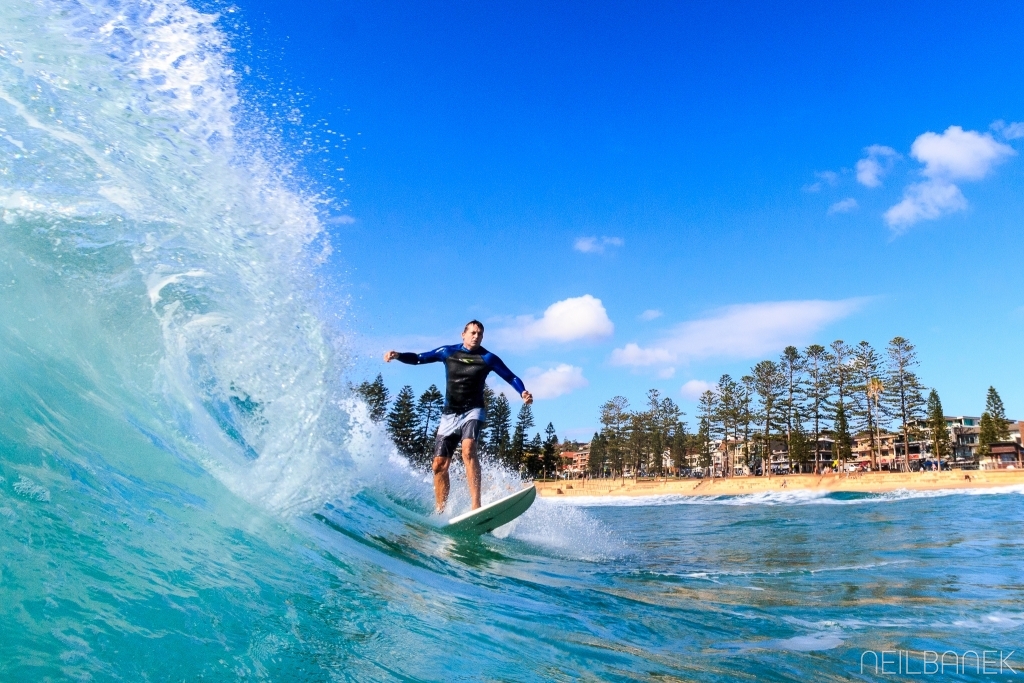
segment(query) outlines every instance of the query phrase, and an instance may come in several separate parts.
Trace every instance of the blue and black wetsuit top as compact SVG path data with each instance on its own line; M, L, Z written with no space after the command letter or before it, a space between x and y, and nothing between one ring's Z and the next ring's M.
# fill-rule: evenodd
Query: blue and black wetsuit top
M448 414L460 414L475 408L483 408L485 382L488 374L493 370L521 395L526 389L521 379L511 372L498 356L481 347L469 352L462 344L455 344L419 354L409 353L399 353L396 359L401 362L414 365L444 361L446 369L446 398L443 413Z

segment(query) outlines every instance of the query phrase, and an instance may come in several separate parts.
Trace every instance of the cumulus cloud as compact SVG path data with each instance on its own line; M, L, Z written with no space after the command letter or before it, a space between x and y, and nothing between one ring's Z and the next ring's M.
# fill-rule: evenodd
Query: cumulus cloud
M663 315L662 311L654 309L648 309L643 312L639 317L640 320L645 321L650 321L658 318Z
M530 315L516 317L511 324L488 332L487 336L496 341L500 345L516 349L528 349L545 342L557 342L561 343L583 340L594 340L607 337L613 334L614 326L600 300L588 294L580 297L570 298L555 303L548 307L541 318Z
M991 126L992 129L1000 133L1004 139L1009 140L1024 138L1024 122L1015 122L1007 124L1004 120L996 120Z
M693 379L686 382L681 388L680 392L685 398L696 401L705 391L714 391L716 387L715 384L702 380Z
M622 238L605 236L601 237L592 236L588 237L581 237L576 240L574 244L574 249L583 253L603 253L609 247L620 247L624 245L624 241Z
M586 388L590 384L583 374L582 368L566 364L560 364L553 368L541 371L537 368L531 368L526 374L525 382L528 388L536 398L540 400L556 398L570 393L577 389Z
M885 211L884 217L888 225L896 230L900 231L922 220L931 220L952 213L966 209L969 204L957 185L943 180L929 180L924 182L912 184L905 189L902 201Z
M770 302L729 306L708 317L679 324L665 336L645 348L633 342L612 352L610 361L613 365L634 367L667 366L710 357L754 358L777 352L789 344L802 344L822 328L855 312L865 303L865 299L855 298L835 301L817 300Z
M1007 145L998 142L988 133L983 134L975 131L965 131L959 126L950 126L943 134L927 132L917 137L911 148L911 155L926 166L922 172L926 177L948 180L979 180L985 177L996 164L1015 154L1015 150Z
M858 202L853 198L846 198L831 205L828 210L828 214L844 213L848 213L858 208Z
M872 145L864 149L866 156L857 162L855 168L857 181L864 186L873 188L881 185L881 179L891 167L892 163L899 155L894 149L881 145Z
M994 139L991 134L964 130L959 126L951 126L941 134L926 132L916 139L911 148L911 155L925 166L921 171L926 180L907 186L903 199L883 214L887 224L899 232L922 220L935 219L947 214L966 209L968 203L955 181L977 181L987 176L997 164L1017 153L1013 148Z
M804 191L814 193L819 192L825 185L832 186L837 185L839 178L838 172L830 171L823 171L821 172L816 172L815 177L819 179L815 182L804 186Z
M582 368L562 363L548 369L537 367L527 369L522 378L526 387L537 400L553 399L571 393L576 390L589 386L589 381L584 377ZM489 378L489 383L494 391L504 395L510 399L521 399L514 389L502 380Z

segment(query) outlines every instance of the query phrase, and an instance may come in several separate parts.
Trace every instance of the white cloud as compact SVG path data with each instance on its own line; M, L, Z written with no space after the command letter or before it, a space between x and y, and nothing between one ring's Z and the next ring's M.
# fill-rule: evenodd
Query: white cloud
M678 355L666 349L660 348L641 348L637 343L629 343L621 349L616 349L612 352L611 361L613 365L640 366L646 366L672 363L677 359Z
M538 400L551 399L568 394L575 390L587 387L590 383L583 375L582 368L566 364L560 364L553 368L543 371L538 368L532 368L527 371L524 381L528 389Z
M789 344L801 344L828 324L850 315L865 303L865 299L848 299L839 301L816 300L773 302L728 306L712 316L679 324L667 335L646 348L632 342L612 352L610 361L613 365L637 367L674 365L697 359L715 357L754 358L777 352Z
M603 253L607 247L620 247L624 245L624 240L619 237L614 237L604 236L599 238L594 235L589 237L581 237L576 240L574 244L574 249L583 253Z
M640 320L645 321L650 321L662 317L663 313L662 311L654 309L648 309L643 312L639 317Z
M576 390L589 386L589 381L584 377L582 368L566 364L560 364L546 370L539 367L532 367L526 370L522 378L527 389L538 400L553 399L570 393ZM495 392L505 395L509 399L522 399L512 387L503 381L492 376L488 381Z
M911 148L911 155L926 166L922 172L927 178L950 180L980 180L988 174L996 164L1008 157L1017 154L1015 150L1007 145L998 142L988 133L982 134L975 131L965 131L959 126L950 126L943 134L927 132L917 137Z
M659 378L666 379L672 378L675 374L675 367L666 367L658 371L657 375Z
M826 185L834 186L838 183L839 175L833 171L825 171L821 172L816 172L815 175L819 180L811 184L804 186L804 191L813 193L818 192Z
M884 217L888 225L898 232L922 220L930 220L968 208L967 200L954 181L978 181L988 175L997 164L1017 153L1012 147L996 141L990 134L964 130L959 126L950 126L943 134L927 132L919 136L912 145L911 155L925 166L921 172L928 180L910 185L905 189L903 199L884 213Z
M541 343L550 341L562 343L581 340L593 340L610 336L614 331L614 326L600 300L588 294L580 297L570 298L555 303L548 307L540 319L530 315L516 317L511 325L504 326L487 333L491 339L496 339L498 344L516 349L526 349L534 347Z
M886 211L884 217L888 225L898 232L922 220L929 220L966 209L968 202L957 185L946 181L936 179L913 184L906 188L903 200Z
M716 385L706 381L694 379L686 382L681 388L680 392L685 398L696 401L705 391L715 391Z
M891 167L893 160L899 156L895 150L889 147L881 145L872 145L864 149L866 157L859 160L856 164L856 178L858 182L867 187L877 187L881 185L881 179Z
M858 208L858 202L853 198L846 198L831 205L828 210L828 214L844 213L848 213Z
M326 219L325 223L329 225L348 225L353 224L357 221L353 216L347 215L341 215L335 216Z
M1000 133L1004 139L1009 140L1024 138L1024 122L1015 122L1007 124L1004 120L997 120L990 127Z

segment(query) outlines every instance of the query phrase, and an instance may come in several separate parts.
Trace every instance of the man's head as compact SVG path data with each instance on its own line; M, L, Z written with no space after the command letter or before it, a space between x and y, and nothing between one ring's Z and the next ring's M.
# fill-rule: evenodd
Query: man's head
M472 351L481 344L484 332L484 327L482 323L476 320L472 320L465 325L462 335L463 344L466 349Z

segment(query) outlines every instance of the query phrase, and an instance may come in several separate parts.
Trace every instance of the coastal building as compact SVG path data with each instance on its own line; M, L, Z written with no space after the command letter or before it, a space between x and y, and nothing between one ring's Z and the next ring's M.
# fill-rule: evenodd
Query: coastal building
M983 469L1001 469L1012 466L1020 467L1021 434L1024 429L1024 421L1010 421L1008 427L1010 437L1009 441L991 444L990 454L984 457L979 457L981 418L976 416L944 416L950 442L952 446L952 465L960 467L975 463ZM921 460L930 458L933 451L933 445L924 420L914 422L908 462L913 466ZM901 460L903 456L902 435L898 435L896 449ZM917 440L912 439L916 434Z
M945 416L946 423L953 449L953 461L975 461L977 448L979 444L980 426L980 417L968 416Z
M893 469L895 454L895 442L897 435L892 433L883 431L874 435L866 431L858 434L853 437L851 462L861 469L866 469L872 466L872 453L874 449L875 463L880 469Z
M989 453L979 461L979 466L983 469L1016 469L1021 468L1024 454L1021 443L1015 440L989 443Z
M590 443L581 445L576 451L565 451L561 453L561 463L559 471L565 478L580 478L586 475L589 470L590 450Z

